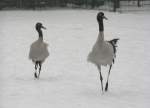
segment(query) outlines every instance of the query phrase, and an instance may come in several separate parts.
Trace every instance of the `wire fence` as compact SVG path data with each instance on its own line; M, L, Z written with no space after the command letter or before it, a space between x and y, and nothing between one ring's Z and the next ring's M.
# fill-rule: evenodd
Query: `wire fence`
M112 2L112 0L105 0L104 5L99 7L99 9L104 10L111 11L115 11L113 12L117 11L120 12L135 11L149 11L150 13L150 0L115 0L118 2Z
M0 10L7 9L35 9L33 10L40 9L47 9L55 7L72 8L77 8L94 9L100 9L110 11L129 11L134 10L132 11L141 10L150 10L150 0L0 0Z

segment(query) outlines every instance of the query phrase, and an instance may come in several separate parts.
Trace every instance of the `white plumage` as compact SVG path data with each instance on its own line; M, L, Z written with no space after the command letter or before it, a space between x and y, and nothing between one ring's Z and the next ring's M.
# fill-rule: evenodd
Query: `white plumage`
M39 38L39 39L32 43L30 47L29 58L30 59L34 62L39 61L44 62L45 60L49 55L48 48L48 44L44 42L43 42L42 38Z
M105 66L107 65L111 65L115 56L114 51L112 46L109 42L105 41L104 40L104 34L103 32L99 32L97 40L93 47L91 52L89 53L88 57L88 61L89 61L97 65L105 65Z

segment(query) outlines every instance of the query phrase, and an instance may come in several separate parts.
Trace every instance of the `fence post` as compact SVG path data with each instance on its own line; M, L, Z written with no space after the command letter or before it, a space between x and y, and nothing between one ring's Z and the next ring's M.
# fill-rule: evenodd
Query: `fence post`
M142 0L137 0L137 3L138 7L141 7L140 1Z
M119 8L120 8L120 0L113 0L113 11L116 12L116 9Z

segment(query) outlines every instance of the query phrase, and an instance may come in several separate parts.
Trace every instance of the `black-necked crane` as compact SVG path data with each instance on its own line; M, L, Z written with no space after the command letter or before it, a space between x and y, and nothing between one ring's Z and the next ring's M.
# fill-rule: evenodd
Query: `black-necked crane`
M105 91L109 90L108 89L108 85L109 77L112 66L112 65L114 62L114 60L116 56L116 52L117 42L119 39L117 38L109 41L105 41L104 38L104 30L103 19L107 19L106 20L108 19L105 17L103 12L99 12L97 15L97 19L99 26L99 32L97 40L88 56L88 61L96 65L99 71L101 84L102 92L103 90L103 79L101 71L101 66L105 66L109 65L109 70L107 78L107 81L105 87Z
M39 78L42 66L42 64L49 55L49 52L47 46L48 48L48 44L43 41L43 36L42 29L47 29L41 24L43 23L37 22L35 27L37 31L39 36L38 40L37 40L31 44L30 49L29 55L29 59L31 59L35 65L35 71L34 76L35 78ZM38 73L37 75L37 71L38 69Z

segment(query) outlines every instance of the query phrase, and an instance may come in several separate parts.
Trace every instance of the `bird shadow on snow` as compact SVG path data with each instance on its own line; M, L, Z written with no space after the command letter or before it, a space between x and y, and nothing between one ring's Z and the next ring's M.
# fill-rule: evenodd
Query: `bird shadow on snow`
M54 77L50 77L46 78L34 79L37 80L47 82L53 82L62 81L63 78L60 76L56 76Z
M134 99L138 98L137 94L140 94L140 92L132 90L122 89L117 91L113 90L110 90L106 92L102 92L101 89L88 88L87 90L87 88L85 89L81 92L80 91L80 95L81 95L88 98L92 99L96 99L95 98L99 100L99 99L103 98L105 100L109 99L110 100L115 100L113 99L117 100L119 99L120 101L125 100L127 100L131 98Z
M44 77L37 79L33 77L34 78L29 77L31 78L27 77L29 78L25 77L27 78L19 77L15 78L15 80L19 81L28 82L33 82L34 81L39 82L37 81L42 82L57 82L62 80L62 77L60 76L50 76L52 77L48 77L44 78Z

